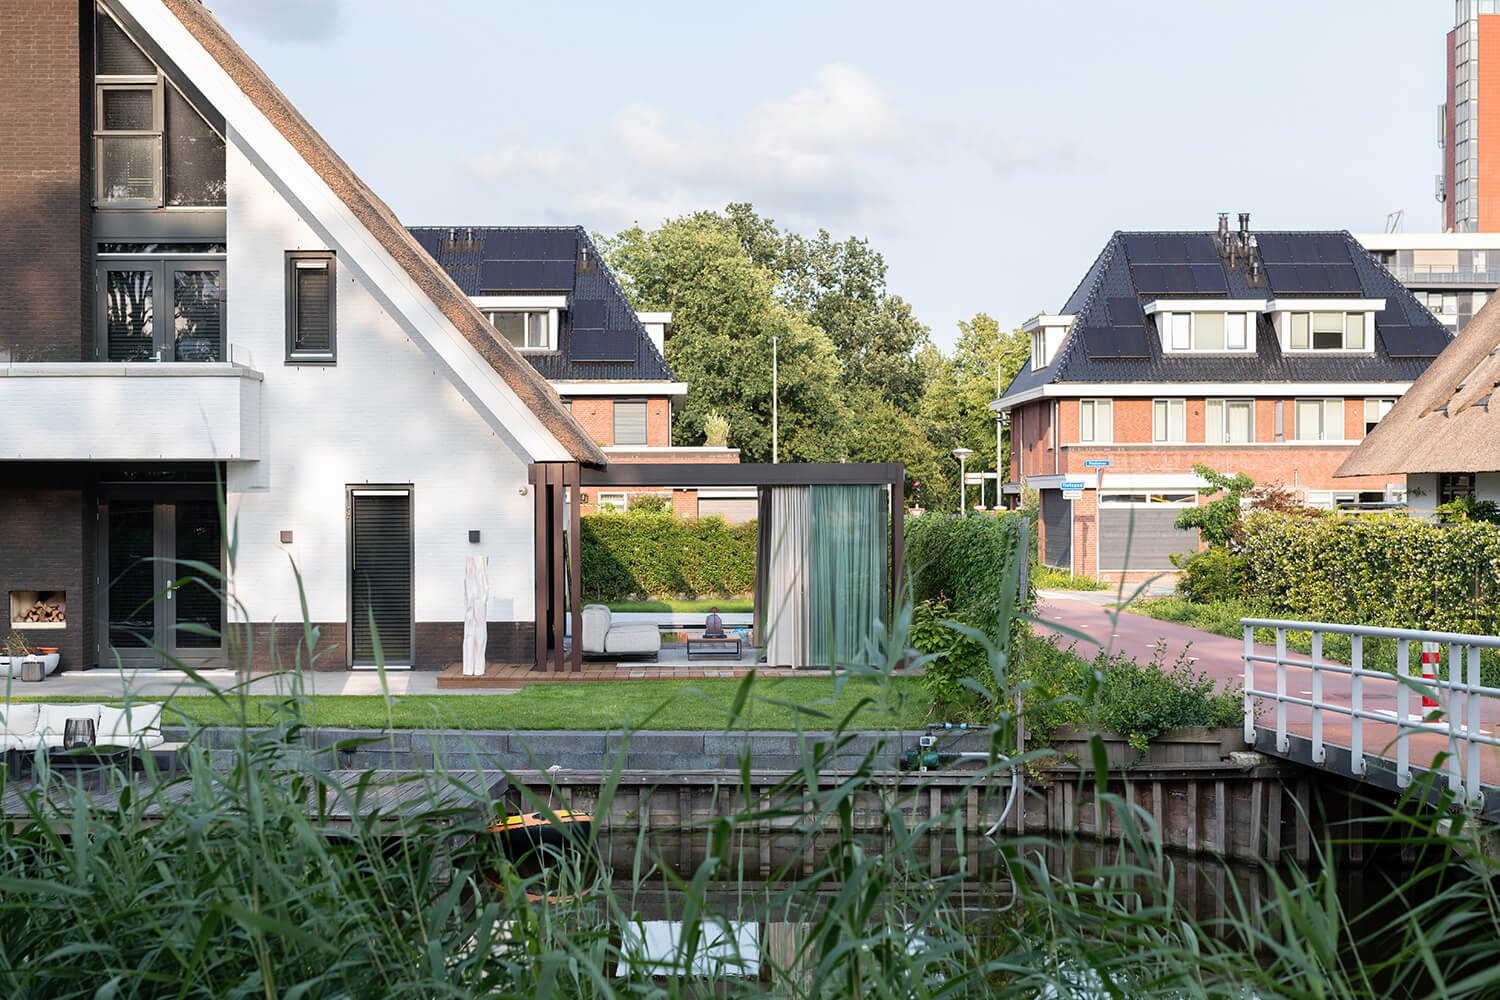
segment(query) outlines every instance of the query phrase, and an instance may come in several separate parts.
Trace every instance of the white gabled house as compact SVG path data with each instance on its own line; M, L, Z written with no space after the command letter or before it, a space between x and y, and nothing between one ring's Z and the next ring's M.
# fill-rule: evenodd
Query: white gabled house
M389 663L434 666L460 659L466 557L490 559L490 659L540 663L550 647L561 664L561 613L539 570L560 535L563 490L576 488L579 465L603 466L606 458L550 389L196 0L35 0L24 17L10 6L0 22L0 58L19 69L45 51L24 101L37 141L0 148L0 203L21 246L0 251L0 290L9 304L0 323L0 586L14 622L39 603L65 607L64 621L23 630L30 642L61 648L64 669L99 665L162 666L162 648L190 662L221 659L220 641L188 626L248 622L258 667L295 646L304 614L321 629L319 668L373 663L372 622ZM234 594L229 606L199 586L173 589L172 559L222 564L228 550L214 496L222 481L235 540Z

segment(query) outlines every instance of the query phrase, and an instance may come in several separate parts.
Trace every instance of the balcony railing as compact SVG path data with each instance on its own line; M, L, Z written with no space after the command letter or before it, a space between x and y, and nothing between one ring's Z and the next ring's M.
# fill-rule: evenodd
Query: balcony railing
M1435 284L1461 286L1487 286L1500 287L1500 269L1483 269L1483 270L1390 265L1389 269L1403 284Z

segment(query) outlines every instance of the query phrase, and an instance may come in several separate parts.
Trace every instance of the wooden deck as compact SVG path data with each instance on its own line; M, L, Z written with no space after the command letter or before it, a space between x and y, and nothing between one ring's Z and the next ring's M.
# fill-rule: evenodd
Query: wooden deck
M325 782L313 785L307 792L307 816L333 829L374 818L389 826L392 833L398 833L404 817L418 811L430 817L434 813L449 813L455 819L492 819L496 803L505 793L509 784L503 772L487 770L454 770L441 775L430 772L375 769L322 771ZM51 805L50 817L65 817L80 786L88 795L94 809L107 812L118 809L122 793L127 790L138 799L143 795L154 796L142 817L148 822L165 808L189 800L196 790L189 779L169 781L154 790L141 789L142 774L128 775L112 768L73 772L53 771L44 787L34 779L7 782L0 798L0 817L7 821L28 820L35 816L29 799L40 789ZM211 780L219 782L224 776L215 772Z

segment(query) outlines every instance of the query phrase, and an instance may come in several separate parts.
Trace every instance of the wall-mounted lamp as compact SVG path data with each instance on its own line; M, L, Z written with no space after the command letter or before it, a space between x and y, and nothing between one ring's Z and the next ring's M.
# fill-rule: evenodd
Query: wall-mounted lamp
M518 491L519 495L524 496L528 495L529 489L527 486L521 486Z
M480 530L468 530L468 541L471 543L479 543L481 539L481 534Z
M280 542L283 544L292 544L294 536L292 530L281 530L279 533Z

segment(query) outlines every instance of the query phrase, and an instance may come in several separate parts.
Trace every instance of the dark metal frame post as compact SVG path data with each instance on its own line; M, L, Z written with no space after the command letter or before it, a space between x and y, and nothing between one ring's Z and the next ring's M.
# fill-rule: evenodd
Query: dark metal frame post
M582 620L581 573L581 504L580 471L578 463L570 463L563 467L569 508L568 529L568 605L570 609L572 641L567 668L573 672L581 672L581 624Z
M549 569L547 557L547 515L545 473L545 466L533 463L529 469L529 480L533 492L534 510L534 615L535 619L533 669L541 671L546 670L547 636L546 618L547 588Z

